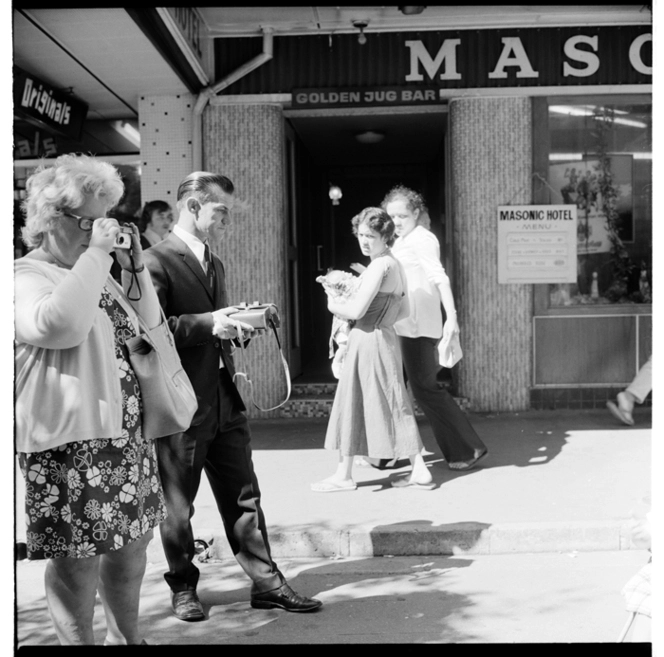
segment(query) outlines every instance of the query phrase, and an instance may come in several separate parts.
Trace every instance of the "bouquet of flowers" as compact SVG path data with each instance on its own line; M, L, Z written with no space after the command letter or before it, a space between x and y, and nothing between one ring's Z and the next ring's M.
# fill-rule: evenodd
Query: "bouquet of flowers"
M317 277L315 282L318 282L338 300L342 300L350 298L355 292L359 286L360 278L351 273L339 270L330 269L326 275Z
M317 277L316 281L322 284L325 290L331 294L335 300L342 301L350 299L356 291L360 283L360 278L350 273L339 270L329 270L326 275ZM340 377L341 368L347 351L348 334L350 333L351 326L348 321L335 315L333 319L332 328L329 344L330 349L329 357L333 358L332 367L333 374L336 378ZM336 343L338 347L335 354L334 344Z

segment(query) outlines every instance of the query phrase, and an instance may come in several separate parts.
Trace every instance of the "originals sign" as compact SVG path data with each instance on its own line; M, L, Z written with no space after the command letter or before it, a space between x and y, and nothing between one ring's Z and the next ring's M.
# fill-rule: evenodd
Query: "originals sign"
M14 85L13 89L14 111L19 117L39 127L45 128L50 132L75 140L79 139L88 108L86 104L59 90L54 88L32 75L15 66L14 71Z

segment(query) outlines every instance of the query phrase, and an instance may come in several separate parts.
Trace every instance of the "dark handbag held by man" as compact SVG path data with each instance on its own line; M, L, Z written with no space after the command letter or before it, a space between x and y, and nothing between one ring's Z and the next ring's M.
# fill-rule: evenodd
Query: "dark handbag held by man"
M277 307L273 304L263 304L256 303L249 305L243 304L236 306L238 311L228 315L234 319L250 325L254 329L269 329L273 326L278 328L280 325L280 320Z
M254 399L253 384L247 373L244 355L245 345L243 340L238 340L241 354L241 371L237 371L233 377L233 382L239 377L243 377L249 385L252 402L257 409L266 412L278 409L289 400L291 392L291 384L289 368L283 352L277 330L280 325L280 320L277 306L273 304L263 304L255 303L250 305L243 304L238 306L239 310L229 315L230 318L249 324L255 329L272 329L278 346L287 384L287 393L285 399L277 405L269 408L264 408L258 405Z
M141 316L131 310L130 317L135 316L138 321L138 334L126 341L130 362L138 380L142 399L142 434L147 439L154 439L185 431L189 428L198 406L195 391L182 365L176 349L174 339L162 309L160 308L161 322L157 327L149 328ZM111 289L115 298L128 310L127 305L116 289Z

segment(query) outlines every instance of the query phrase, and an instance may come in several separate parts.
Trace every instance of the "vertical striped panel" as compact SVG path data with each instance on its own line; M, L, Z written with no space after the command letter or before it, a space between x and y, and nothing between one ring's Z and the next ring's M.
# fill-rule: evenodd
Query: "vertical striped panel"
M529 390L532 378L532 285L499 285L497 281L497 206L502 205L530 204L531 198L531 121L530 98L478 98L453 100L450 104L452 196L458 290L457 307L464 353L459 374L461 395L470 399L471 409L479 411L522 411L529 407Z
M231 230L216 251L225 264L229 303L250 302L274 302L279 308L283 323L286 317L286 234L285 197L286 183L284 149L284 129L281 106L256 105L208 106L204 112L203 135L204 169L228 176L234 183L236 200ZM246 352L246 370L252 380L257 403L264 407L273 406L285 397L286 383L274 335L265 335L252 341ZM250 416L279 417L279 412L262 413L253 408L247 386L240 381L240 387ZM282 323L280 338L285 346L289 344L287 333L290 328ZM239 371L242 367L242 354L236 350L235 362Z

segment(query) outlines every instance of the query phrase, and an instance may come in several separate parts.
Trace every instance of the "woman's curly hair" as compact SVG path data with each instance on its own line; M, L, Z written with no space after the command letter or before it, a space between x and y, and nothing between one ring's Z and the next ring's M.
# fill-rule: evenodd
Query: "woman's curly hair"
M405 200L408 207L411 211L419 210L421 214L428 214L428 209L422 195L415 191L402 185L397 185L390 190L381 203L381 207L385 209L388 203L401 199Z
M385 240L387 246L392 246L396 238L395 233L395 227L393 221L384 209L376 207L367 207L352 219L353 233L357 238L359 226L365 224L372 230L380 234Z
M124 185L118 171L110 164L89 155L79 154L66 154L57 158L53 165L41 165L28 179L26 185L26 200L21 204L27 223L22 229L22 239L30 249L39 247L51 221L61 218L64 210L75 208L83 204L86 196L92 195L96 198L104 200L108 210L118 203L124 193Z

